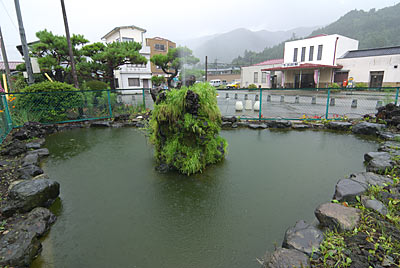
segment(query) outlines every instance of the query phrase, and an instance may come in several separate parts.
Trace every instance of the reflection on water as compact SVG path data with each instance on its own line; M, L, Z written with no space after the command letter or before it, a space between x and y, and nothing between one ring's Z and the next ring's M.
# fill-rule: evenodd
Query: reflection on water
M304 131L253 131L245 129L221 132L229 143L229 153L224 161L207 169L203 173L188 177L176 173L160 174L155 171L152 150L143 134L134 129L80 129L52 135L46 142L52 156L43 164L46 172L61 183L61 199L53 205L52 210L59 216L49 235L43 240L44 250L32 267L144 267L189 268L212 267L260 267L255 259L274 247L274 242L280 245L285 230L299 219L314 221L313 211L317 205L328 200L332 195L336 181L349 173L363 170L362 155L366 152L377 149L374 141L365 141L352 136L324 132Z

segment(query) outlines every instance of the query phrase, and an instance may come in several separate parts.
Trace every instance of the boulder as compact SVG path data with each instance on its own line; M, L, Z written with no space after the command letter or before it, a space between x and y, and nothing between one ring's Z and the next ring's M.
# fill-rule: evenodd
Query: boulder
M385 152L369 152L364 155L364 160L368 162L374 159L380 158L381 159L389 160L391 159L391 155L389 153Z
M34 165L38 165L39 163L39 155L37 154L27 154L22 160L22 167L27 166Z
M31 164L22 167L17 170L19 180L20 179L27 180L38 175L43 174L43 170L39 167L35 165Z
M400 135L399 134L395 134L390 132L380 132L379 134L379 138L386 140L394 140L400 138Z
M318 250L321 243L324 237L322 231L321 231L315 227L308 224L302 220L296 223L294 227L291 227L286 231L283 242L282 247L289 249L295 249L304 253L310 256L314 252Z
M228 128L232 127L232 122L227 121L223 121L221 124L221 127L224 128Z
M4 160L0 160L0 167L4 167L10 165L10 162Z
M5 266L29 267L34 258L40 253L41 249L41 244L37 237L35 233L23 230L12 230L3 236L0 240L0 266L4 267Z
M292 126L292 122L287 120L278 120L274 121L268 121L267 124L269 128L290 128Z
M30 151L28 151L28 154L36 154L40 157L38 158L49 156L49 150L46 148L41 148L43 149L38 149Z
M99 128L110 127L111 125L109 121L94 121L96 122L91 122L90 127L95 127Z
M310 266L310 262L309 257L305 254L297 250L292 249L278 248L273 253L269 261L264 264L264 267L269 268L282 268L303 267L308 267Z
M382 130L386 128L386 125L382 124L371 123L367 122L362 122L357 124L352 127L352 131L354 134L371 135L376 136Z
M249 124L248 127L252 129L266 129L267 127L267 125L263 124Z
M399 142L391 141L387 141L379 146L378 151L383 152L387 152L393 154L399 153L400 149L400 144Z
M19 222L13 226L13 229L29 231L34 233L39 238L41 237L49 231L51 225L56 221L56 217L49 209L41 207L37 207L24 216L24 220Z
M336 185L335 189L335 193L333 199L335 199L339 201L356 202L356 196L360 196L367 190L367 186L356 181L349 179L341 179Z
M114 116L114 121L116 121L116 122L129 120L130 114L119 114Z
M385 172L389 170L389 171L392 170L395 165L395 162L390 158L392 157L389 153L385 152L370 152L366 154L365 153L364 158L367 162L367 170L368 172L372 172L380 174L384 174Z
M294 129L300 130L307 129L311 128L311 126L306 124L293 124L292 127Z
M385 176L376 174L371 172L363 172L359 173L355 173L350 175L349 178L350 179L361 184L366 188L367 188L371 185L376 186L383 186L386 184L393 183L393 181L389 178Z
M379 213L384 216L388 213L388 211L386 207L383 203L378 200L372 200L363 198L362 201L361 199L363 205L367 208L371 209Z
M45 207L51 205L58 196L60 191L60 187L59 183L49 179L39 179L23 181L13 186L10 190L6 203L3 203L1 209L1 214L6 217L13 215L16 212L29 212L34 208L43 206Z
M355 208L350 207L346 207L342 205L333 203L326 203L321 205L315 210L315 214L317 218L322 226L327 227L331 229L336 229L340 231L349 231L354 229L357 225L360 219L360 210Z
M31 142L27 143L26 142L26 147L28 150L33 149L39 149L44 145L45 141L45 139L38 139Z
M9 143L7 144L1 152L2 155L16 156L21 155L21 154L26 152L27 150L27 148L24 142L21 141L16 139L14 139Z
M238 121L236 117L234 116L222 116L222 122L229 122L234 123Z
M327 127L330 129L341 131L345 131L350 130L351 126L352 128L352 123L348 122L342 122L332 121L328 123Z
M116 128L120 128L124 126L124 124L119 122L113 122L111 125L111 127Z

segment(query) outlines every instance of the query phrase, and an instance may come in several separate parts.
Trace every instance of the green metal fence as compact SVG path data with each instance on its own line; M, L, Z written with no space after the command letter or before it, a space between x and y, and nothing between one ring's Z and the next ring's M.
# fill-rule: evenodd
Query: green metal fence
M224 89L218 90L217 99L222 116L235 116L245 120L318 120L325 119L332 120L346 118L360 118L366 114L375 114L378 108L389 103L398 104L399 87L392 88L330 89L324 88L314 89ZM21 93L1 94L0 109L0 143L13 128L21 126L28 121L40 122L45 124L62 123L112 118L117 114L132 113L147 109L151 110L154 104L150 94L150 89L120 89L116 90L97 90Z

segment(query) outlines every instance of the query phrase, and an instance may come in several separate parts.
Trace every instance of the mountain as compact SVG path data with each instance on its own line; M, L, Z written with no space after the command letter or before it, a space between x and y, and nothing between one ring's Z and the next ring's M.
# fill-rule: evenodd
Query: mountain
M309 34L318 27L305 27L290 30L288 31L269 31L265 30L257 31L252 31L247 29L241 28L225 33L209 36L178 42L179 43L187 46L193 50L195 56L197 56L202 62L207 54L209 62L213 62L216 60L219 62L228 63L232 61L232 59L245 52L244 50L261 51L266 47L274 46L275 45L294 36L301 37L309 35Z
M378 10L372 9L370 11L354 10L347 13L336 21L326 26L313 31L309 36L314 36L320 34L340 34L360 41L359 48L372 48L392 46L400 46L400 16L400 3L395 5ZM283 57L284 42L272 47L266 47L262 52L257 52L257 50L247 51L236 58L232 60L232 64L243 66L249 65L271 59Z
M389 46L396 46L400 45L400 3L396 5L378 10L372 9L368 12L361 10L354 10L349 12L333 23L327 26L314 31L311 35L323 34L332 34L337 33L360 41L360 48L373 48Z

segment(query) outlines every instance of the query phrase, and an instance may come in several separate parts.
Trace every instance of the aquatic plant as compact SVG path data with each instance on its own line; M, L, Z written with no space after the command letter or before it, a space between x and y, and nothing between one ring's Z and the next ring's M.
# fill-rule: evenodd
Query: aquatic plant
M158 96L149 123L150 141L155 147L155 156L159 164L160 169L175 169L184 174L190 175L202 171L207 165L215 163L223 159L226 152L227 144L226 140L218 135L221 127L221 115L217 103L215 88L206 83L200 83L190 87L184 87L180 89L172 89L169 91L161 92Z

